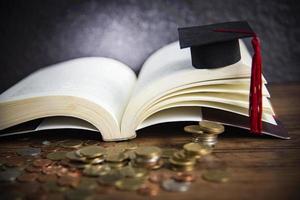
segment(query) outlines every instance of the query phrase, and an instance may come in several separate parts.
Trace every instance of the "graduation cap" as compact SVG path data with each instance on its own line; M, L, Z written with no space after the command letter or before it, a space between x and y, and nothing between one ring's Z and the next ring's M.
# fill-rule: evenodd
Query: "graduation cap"
M191 53L192 65L198 69L207 69L223 67L236 63L241 59L240 49L238 40L241 38L252 37L252 44L254 51L252 59L252 65L249 106L250 124L250 131L257 134L260 134L262 129L262 81L261 77L262 71L262 63L260 45L259 39L246 21L239 21L235 22L228 22L201 26L178 28L180 48L185 48L190 47Z

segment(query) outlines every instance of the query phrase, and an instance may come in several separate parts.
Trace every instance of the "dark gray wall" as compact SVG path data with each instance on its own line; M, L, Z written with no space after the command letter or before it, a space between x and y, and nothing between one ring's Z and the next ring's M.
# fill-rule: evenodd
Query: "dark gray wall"
M0 4L1 13L0 36L1 51L0 56L0 93L35 70L48 65L73 58L85 56L105 56L118 59L128 64L137 72L144 61L151 53L165 44L177 40L177 26L198 25L219 22L238 20L248 20L251 25L260 36L262 41L264 70L267 79L272 82L300 81L299 59L300 51L299 42L300 38L299 17L299 7L297 1L249 0L240 1L236 0L194 0L182 1L178 0L160 1L140 0L122 1L112 0L108 1L84 0L40 0L36 1L28 0L24 1L2 0Z

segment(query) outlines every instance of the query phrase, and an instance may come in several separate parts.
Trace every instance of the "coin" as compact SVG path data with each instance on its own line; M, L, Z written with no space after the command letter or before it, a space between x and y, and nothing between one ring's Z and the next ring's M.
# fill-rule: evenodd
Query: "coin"
M83 174L87 176L94 176L92 177L100 176L102 174L103 170L103 166L101 165L91 165L87 167L83 170Z
M88 158L94 158L99 157L103 155L104 155L105 151L105 148L98 146L88 146L81 148L79 151L80 154Z
M80 157L74 152L76 151L73 151L66 153L66 157L72 161L76 161L81 162L85 161L87 159L84 157Z
M134 168L131 166L127 166L121 169L120 170L121 174L125 177L138 178L146 177L148 175L148 171L146 169L142 168Z
M48 182L51 181L56 181L57 177L57 176L53 174L47 175L42 174L37 177L37 181L41 182L42 183Z
M183 172L193 171L195 167L193 165L191 166L178 165L172 164L170 169L174 171L178 171Z
M229 180L229 174L226 170L216 169L206 170L202 175L202 178L208 181L221 183L228 182Z
M42 169L38 167L30 166L29 166L25 168L26 171L32 173L37 173L42 171Z
M35 148L27 147L29 148L25 148L17 150L17 154L21 156L36 156L40 154L41 153L41 149L39 148Z
M21 173L19 169L12 168L14 169L8 169L4 171L1 171L0 174L0 182L3 181L14 181Z
M56 183L58 182L52 181L47 181L49 182L45 182L42 186L41 190L45 191L49 193L52 192L50 193L55 192L53 193L58 192L64 192L69 188L62 186L60 186Z
M133 191L138 189L143 185L144 181L144 179L136 178L123 178L125 179L121 179L115 182L115 185L117 189L124 190Z
M69 172L68 168L63 167L61 166L57 166L55 169L55 173L58 177L65 176L69 174Z
M128 160L128 155L124 153L110 153L112 154L107 154L107 155L105 159L107 162L122 162L126 160L127 158Z
M48 159L36 159L35 161L34 159L33 166L38 167L45 167L50 165L51 163L52 165L52 161Z
M137 156L145 157L149 157L160 156L162 153L161 149L155 146L146 146L142 147L138 147L135 152Z
M204 133L202 129L200 129L199 125L187 125L189 126L185 126L184 129L185 132L196 134L203 134Z
M146 184L142 185L138 190L138 193L145 196L157 196L159 193L159 187L157 185L153 184Z
M211 148L207 146L202 145L198 143L190 142L192 143L188 143L183 146L184 152L185 150L186 155L190 156L194 156L199 157L206 155L212 152L212 148Z
M42 144L47 146L51 144L51 142L46 140L42 142Z
M202 121L200 121L199 124L200 127L203 131L214 134L219 134L223 132L224 132L224 126L218 123L204 120Z
M149 181L153 183L160 183L164 180L168 179L170 176L169 174L165 173L151 173L149 177Z
M81 180L77 177L65 176L63 176L58 179L57 180L57 184L60 186L69 186L75 188L79 185L80 181Z
M172 156L177 150L173 148L164 148L162 149L162 153L161 157L164 158L168 158L172 157Z
M183 172L179 172L172 176L172 177L175 181L182 182L193 182L197 179L196 178L195 174L191 173Z
M63 151L59 151L57 152L52 152L48 154L47 153L47 158L54 161L57 161L65 159L66 155L67 152Z
M185 152L180 151L178 152L176 152L169 160L169 161L172 165L189 166L195 165L196 163L195 159L192 157L188 157L183 153Z
M104 156L100 156L102 157L91 158L93 159L87 159L82 162L84 162L90 164L99 164L104 162L105 160Z
M61 166L49 165L51 166L43 167L42 169L42 173L45 174L49 175L50 174L60 175L64 174L67 170L67 169Z
M95 179L93 178L89 178L83 177L85 178L82 178L77 188L80 190L93 190L99 187L99 186Z
M109 173L99 176L98 181L99 184L106 185L114 185L116 181L117 181L123 178L123 175L120 173L111 173L113 172Z
M136 143L132 142L118 142L117 144L116 142L116 147L121 149L128 150L134 150L138 148L138 145Z
M67 148L79 148L81 145L82 147L83 141L79 140L66 140L61 142L60 141L60 146Z
M99 141L97 140L88 140L84 142L85 147L86 146L95 145L99 144Z
M191 183L189 182L178 182L172 179L167 179L162 182L162 186L166 191L177 192L185 192L189 190Z
M5 165L8 167L19 167L23 165L24 164L24 160L22 158L18 157L10 157L5 160Z
M25 173L17 177L17 180L20 182L31 182L35 181L38 176L38 174L36 173Z

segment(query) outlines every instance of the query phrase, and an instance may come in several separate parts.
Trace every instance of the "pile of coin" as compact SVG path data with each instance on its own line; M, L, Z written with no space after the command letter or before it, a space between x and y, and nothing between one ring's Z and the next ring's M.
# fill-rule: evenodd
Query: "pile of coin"
M87 146L77 150L66 153L66 158L68 158L71 162L70 166L78 168L84 168L87 166L92 165L99 164L104 162L105 149L103 147L97 146L91 145L93 146Z
M162 151L160 148L153 146L148 146L146 147L140 147L136 149L135 153L136 157L135 158L133 161L133 166L137 167L141 167L149 169L156 169L160 168L163 164L163 160L161 159Z
M191 157L187 156L187 154L182 150L174 153L173 155L169 160L169 161L171 165L171 169L175 171L190 171L194 170L196 164L196 160L195 157Z
M54 194L58 194L62 195L67 199L71 199L86 198L93 199L91 195L95 195L99 198L97 195L110 193L116 190L135 191L139 194L149 196L155 196L159 194L161 189L172 192L184 192L188 191L197 178L196 171L205 160L212 153L213 147L211 140L211 135L216 135L222 132L222 128L217 124L213 124L210 122L201 122L201 126L185 128L185 130L196 133L204 137L200 140L182 144L181 148L162 148L155 146L140 146L133 142L101 143L96 141L68 140L55 142L51 141L47 141L40 144L35 144L28 148L23 147L6 157L5 161L0 161L0 187L2 182L16 183L21 187L32 184L31 189L38 185L36 190L29 190L26 198L33 199L34 196L41 196L45 194L49 197ZM229 175L227 171L220 169L205 169L201 175L202 179L207 181L223 183L229 181ZM61 197L54 197L60 200ZM209 139L202 139L208 137Z

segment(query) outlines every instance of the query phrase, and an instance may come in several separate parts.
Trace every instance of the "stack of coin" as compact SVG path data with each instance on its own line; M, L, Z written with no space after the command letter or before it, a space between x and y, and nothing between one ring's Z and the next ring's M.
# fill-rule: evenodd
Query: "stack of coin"
M171 163L171 169L175 171L192 171L194 169L196 162L195 158L187 156L183 150L182 150L174 153L173 155L169 160L170 165Z
M132 163L134 167L140 167L150 169L156 169L160 168L163 164L163 160L161 158L162 151L160 148L153 146L147 146L145 147L138 147L135 152L136 156L136 157Z
M203 156L210 154L212 152L212 148L208 147L209 146L204 146L198 143L190 142L192 143L188 143L183 146L183 149L185 153L188 157L193 157L197 159L199 159Z
M218 123L204 120L199 122L199 125L193 125L185 126L184 129L186 132L194 134L193 135L193 142L196 143L201 143L206 146L212 147L217 143L217 139L218 135L224 132L224 126Z
M203 131L204 133L201 138L202 143L205 145L213 147L217 142L217 138L219 134L223 133L225 129L224 130L224 126L218 123L204 120L199 122L199 126Z
M84 168L88 165L90 165L99 164L104 162L105 149L103 147L97 146L87 146L78 150L72 151L67 153L66 156L72 163L73 164L72 166L79 168Z
M108 165L112 168L121 168L127 165L129 161L129 159L128 154L126 154L122 152L120 153L111 153L107 154L105 160Z

